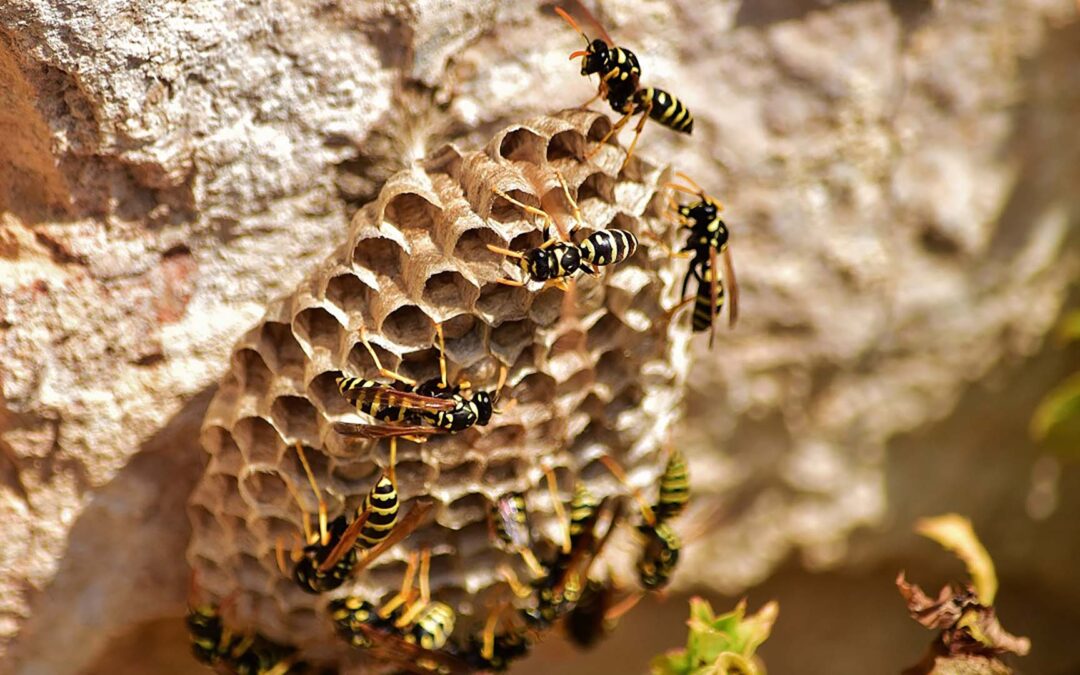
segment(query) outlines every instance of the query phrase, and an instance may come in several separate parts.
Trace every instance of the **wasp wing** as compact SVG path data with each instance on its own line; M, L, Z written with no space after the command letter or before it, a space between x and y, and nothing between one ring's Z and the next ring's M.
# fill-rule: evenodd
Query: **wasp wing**
M734 327L738 319L739 307L738 301L739 297L738 287L735 274L732 256L730 250L730 246L726 246L724 250L724 277L727 287L728 301L729 327Z
M384 552L402 540L414 531L423 521L434 505L434 500L428 499L417 499L412 508L394 527L390 534L378 544L367 551L354 567L353 573L359 573Z
M390 386L375 386L356 389L341 393L345 398L358 407L375 403L380 407L398 407L410 410L446 411L452 410L456 404L454 400L447 398L439 398L396 389Z
M436 427L416 425L374 425L339 422L333 424L335 432L344 436L357 437L373 440L397 437L420 437L448 433L443 429Z

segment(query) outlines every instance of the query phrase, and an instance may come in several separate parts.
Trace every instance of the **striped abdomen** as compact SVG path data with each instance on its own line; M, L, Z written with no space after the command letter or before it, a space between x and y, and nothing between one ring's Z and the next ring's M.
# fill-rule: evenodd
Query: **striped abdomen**
M580 481L575 487L575 491L570 504L570 520L569 529L572 545L583 535L591 533L596 512L600 505L594 494Z
M358 411L383 421L403 421L405 414L405 409L401 406L402 400L397 391L382 383L361 378L349 377L338 377L336 381L339 391L344 398L355 405Z
M365 498L364 509L369 511L368 517L357 539L355 547L362 549L372 548L388 536L396 524L399 510L399 499L394 485L388 477L383 475Z
M658 521L663 522L680 514L686 506L689 499L689 478L687 465L681 452L674 450L666 465L665 470L660 480L659 498L653 510Z
M714 273L712 269L706 268L699 283L698 292L695 299L692 320L692 332L705 332L711 328L713 317L720 314L724 304L724 287L720 279L716 280L717 294L715 313L711 305L711 281Z
M692 132L694 120L692 114L680 100L665 91L651 87L645 87L640 89L634 94L635 110L642 110L648 107L650 118L676 131L688 134Z
M635 235L628 231L616 229L594 231L580 245L581 259L585 262L600 266L619 263L633 255L637 249L638 241Z
M414 643L427 650L439 650L445 646L454 629L456 618L454 610L444 603L438 602L431 602L417 618L411 629L404 636L407 642Z

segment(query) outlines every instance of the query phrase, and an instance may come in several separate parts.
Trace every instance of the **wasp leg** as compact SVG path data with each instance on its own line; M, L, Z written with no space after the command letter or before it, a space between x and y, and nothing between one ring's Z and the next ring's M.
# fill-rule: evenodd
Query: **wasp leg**
M625 158L619 170L621 172L624 170L633 155L637 143L645 125L648 120L652 107L652 103L650 100L641 111L642 115L635 128L635 132L634 137L629 147Z
M493 192L507 201L517 206L528 213L539 216L546 222L545 229L550 227L553 222L552 217L542 209L528 205L510 196L506 193L494 187Z
M397 440L397 437L391 437L390 441L389 464L389 478L395 489L397 488L396 477Z
M429 582L431 551L426 548L421 552L419 574L420 596L418 600L411 603L407 610L395 621L395 626L400 629L410 625L430 604L430 589Z
M515 596L523 599L531 596L533 592L531 588L521 583L514 571L506 565L501 565L498 570L511 589Z
M656 517L652 508L644 498L639 489L629 483L628 477L624 470L613 458L605 454L599 457L600 460L616 478L620 482L629 490L634 498L638 503L644 519L649 526L654 526L656 523Z
M368 352L380 374L388 378L402 383L411 387L416 385L416 381L384 367L370 342L367 337L366 328L360 327L360 340Z
M418 560L418 554L414 551L410 555L400 591L387 602L377 610L377 614L384 619L388 618L396 609L409 600L412 594L413 581L416 573Z
M317 542L324 546L328 542L329 536L327 526L327 511L325 502L321 495L321 491L316 481L301 444L297 441L295 445L296 452L305 474L314 493L318 502L318 521L319 527L317 539L312 538L313 533L305 531L305 535L310 543ZM304 529L309 529L309 526Z
M557 482L554 473L550 467L544 467L544 470L548 485L549 493L552 500L552 507L556 518L560 524L563 531L562 553L569 554L571 549L570 532L570 524L565 512L562 502L558 494Z
M441 385L444 389L448 387L445 351L445 339L443 329L441 323L436 323L436 331L439 343L439 364L441 381Z
M633 109L629 112L625 113L621 119L612 127L590 152L586 154L585 159L587 160L595 156L604 145L612 136L617 134L628 121L633 114Z
M574 197L570 193L564 177L561 172L556 172L557 177L571 210L577 226L569 232L568 239L572 240L572 236L574 231L582 226L583 222L582 214L578 203Z

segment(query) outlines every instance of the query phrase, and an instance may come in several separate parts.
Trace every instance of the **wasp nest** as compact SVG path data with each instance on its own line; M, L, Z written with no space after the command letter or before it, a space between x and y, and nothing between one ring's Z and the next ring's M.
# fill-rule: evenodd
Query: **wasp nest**
M354 510L388 464L388 444L343 437L333 430L334 421L356 421L356 412L338 393L334 379L340 375L380 378L360 335L362 328L384 366L421 381L440 372L435 324L444 326L449 379L467 378L476 389L493 389L503 365L508 379L491 424L419 443L399 442L396 476L405 514L415 496L432 496L437 502L426 523L341 589L378 602L398 589L409 552L430 546L432 595L458 610L457 641L476 628L490 606L510 593L496 568L519 561L491 542L487 506L506 493L523 492L532 517L539 554L558 534L543 468L553 468L564 503L576 480L585 481L597 495L626 494L597 458L608 453L622 463L637 486L653 486L664 465L660 446L677 413L687 365L687 330L664 318L675 303L679 278L674 261L644 233L672 234L663 216L665 171L637 158L619 175L623 151L609 144L588 161L584 155L611 126L607 117L586 111L570 111L505 128L483 150L463 153L450 146L425 163L391 177L376 200L357 212L347 241L291 295L270 306L263 321L241 338L203 424L202 442L211 459L189 505L194 531L188 555L203 595L230 603L230 623L301 648L311 658L354 664L363 659L336 638L325 608L330 595L308 595L278 569L275 542L297 546L304 517L313 517L318 507L292 445L303 444L331 516ZM569 212L557 176L562 175L580 204L585 226L577 241L593 229L618 228L637 233L642 245L630 260L603 269L598 277L580 275L571 289L505 286L496 281L521 272L486 244L521 251L542 243L539 219L492 192L494 187L523 202Z

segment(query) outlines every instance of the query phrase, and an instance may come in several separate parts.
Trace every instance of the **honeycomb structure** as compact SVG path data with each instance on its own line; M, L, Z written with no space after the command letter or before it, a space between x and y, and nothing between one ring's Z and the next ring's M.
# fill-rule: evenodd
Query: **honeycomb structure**
M240 339L204 421L201 439L210 461L188 505L194 532L187 556L203 595L229 604L229 623L301 648L308 657L366 672L377 668L336 638L324 606L347 591L378 601L397 591L409 552L430 546L432 595L458 610L457 641L478 628L492 603L511 595L496 567L521 562L491 542L486 513L490 502L509 492L525 493L539 556L551 551L559 531L543 468L553 468L565 504L577 479L585 481L599 496L627 494L596 458L607 452L625 466L633 483L649 491L663 468L662 444L679 411L688 361L686 321L667 321L664 313L675 304L681 265L643 232L672 237L674 228L663 217L667 171L636 157L620 175L623 151L612 142L587 161L586 152L611 126L607 116L577 109L505 127L481 151L461 152L452 145L388 180L377 199L357 212L347 240L289 296L270 305L263 320ZM404 515L416 496L429 495L437 502L427 522L337 592L316 596L302 592L277 566L274 543L298 544L305 515L313 519L318 507L292 446L303 443L331 517L357 506L388 463L388 443L345 438L333 430L334 421L364 421L338 394L334 379L341 374L380 379L359 335L362 327L384 365L419 380L438 374L437 321L444 326L449 377L468 379L476 389L493 389L502 365L509 375L490 425L433 437L427 443L399 442L396 472ZM585 221L577 242L594 229L619 228L637 233L641 244L635 256L594 276L580 275L570 289L505 286L496 279L521 276L515 263L487 249L486 243L518 251L541 244L541 221L492 192L495 187L526 203L543 206L565 226L572 224L557 175L562 174L580 205ZM610 546L609 557L633 558L635 549ZM603 574L607 565L593 565L593 575Z

